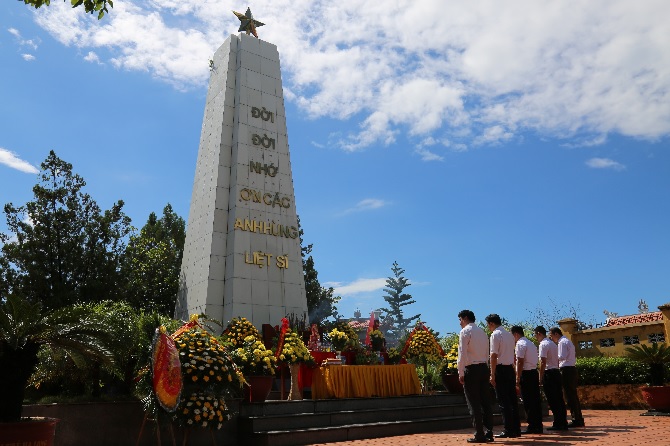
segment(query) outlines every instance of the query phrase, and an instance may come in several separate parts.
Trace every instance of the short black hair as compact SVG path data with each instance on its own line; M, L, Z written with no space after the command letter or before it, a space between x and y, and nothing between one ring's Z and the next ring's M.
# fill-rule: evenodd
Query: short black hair
M525 336L524 330L521 326L517 325L513 326L512 326L510 331L511 331L512 334L518 334L523 337L524 336Z
M463 310L458 313L458 317L460 318L467 319L470 323L474 323L476 319L474 313L470 310Z
M539 333L543 335L544 336L546 336L546 329L542 326L540 325L534 328L534 333Z
M560 328L558 327L554 327L550 328L550 333L553 334L557 334L561 336L563 336L563 334Z
M489 314L485 319L487 323L492 323L499 326L500 325L502 325L501 319L499 315L497 314Z

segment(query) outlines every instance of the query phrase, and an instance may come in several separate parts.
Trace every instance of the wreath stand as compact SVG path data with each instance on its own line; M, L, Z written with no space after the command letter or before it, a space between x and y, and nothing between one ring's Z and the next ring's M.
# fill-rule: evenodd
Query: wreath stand
M155 428L157 444L162 445L160 431L160 424L157 418L150 417L149 413L145 413L141 427L136 442L136 446L139 446L145 426L148 420L155 423ZM170 435L172 441L172 445L176 446L176 442L172 425L172 423L169 423L169 427Z

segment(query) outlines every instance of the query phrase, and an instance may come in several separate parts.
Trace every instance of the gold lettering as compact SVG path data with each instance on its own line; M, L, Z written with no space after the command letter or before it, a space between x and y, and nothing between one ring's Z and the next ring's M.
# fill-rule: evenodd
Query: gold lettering
M260 203L261 201L261 192L257 190L250 190L252 195L252 198L255 203Z
M245 222L244 228L243 230L245 231L254 232L253 226L254 222L254 220L245 219L244 224Z
M234 226L234 229L240 229L244 230L244 226L242 220L238 218L236 218Z
M250 165L250 171L253 172L260 174L261 172L261 164L260 162L256 162L250 161L249 167Z
M240 190L240 198L245 201L249 201L250 199L250 192L248 189L244 188Z
M281 201L281 203L282 207L287 208L291 207L290 206L290 199L287 197L283 197Z
M287 254L282 256L277 256L276 259L276 266L282 269L287 269L288 267L288 258Z
M248 264L254 264L254 260L253 262L249 257L249 253L245 251L245 263Z
M266 205L270 205L273 203L270 201L269 203L267 199L269 196L270 200L272 197L273 196L269 193L265 193L263 196L263 201Z
M253 222L253 231L251 231L255 233L258 232L262 232L261 228L262 222L258 222L254 220L252 220Z
M272 223L268 222L265 222L264 224L264 228L263 233L268 235L272 235Z

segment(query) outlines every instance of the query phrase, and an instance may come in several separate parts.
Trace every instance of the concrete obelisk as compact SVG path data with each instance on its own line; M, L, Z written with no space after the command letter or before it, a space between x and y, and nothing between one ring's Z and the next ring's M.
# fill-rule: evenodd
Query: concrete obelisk
M175 316L186 320L189 314L203 313L226 324L232 317L246 317L259 328L263 323L280 324L281 318L289 314L306 315L307 308L287 133L279 57L276 46L243 33L238 36L232 34L216 52L213 58L192 194Z

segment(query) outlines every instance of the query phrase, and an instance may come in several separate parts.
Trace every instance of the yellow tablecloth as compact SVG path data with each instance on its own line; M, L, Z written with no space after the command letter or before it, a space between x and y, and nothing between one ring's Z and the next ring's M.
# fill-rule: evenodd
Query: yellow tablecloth
M342 366L338 365L324 366L314 370L312 386L312 399L338 398L371 397L384 397L420 394L421 388L415 365L405 364L404 365L366 366Z

